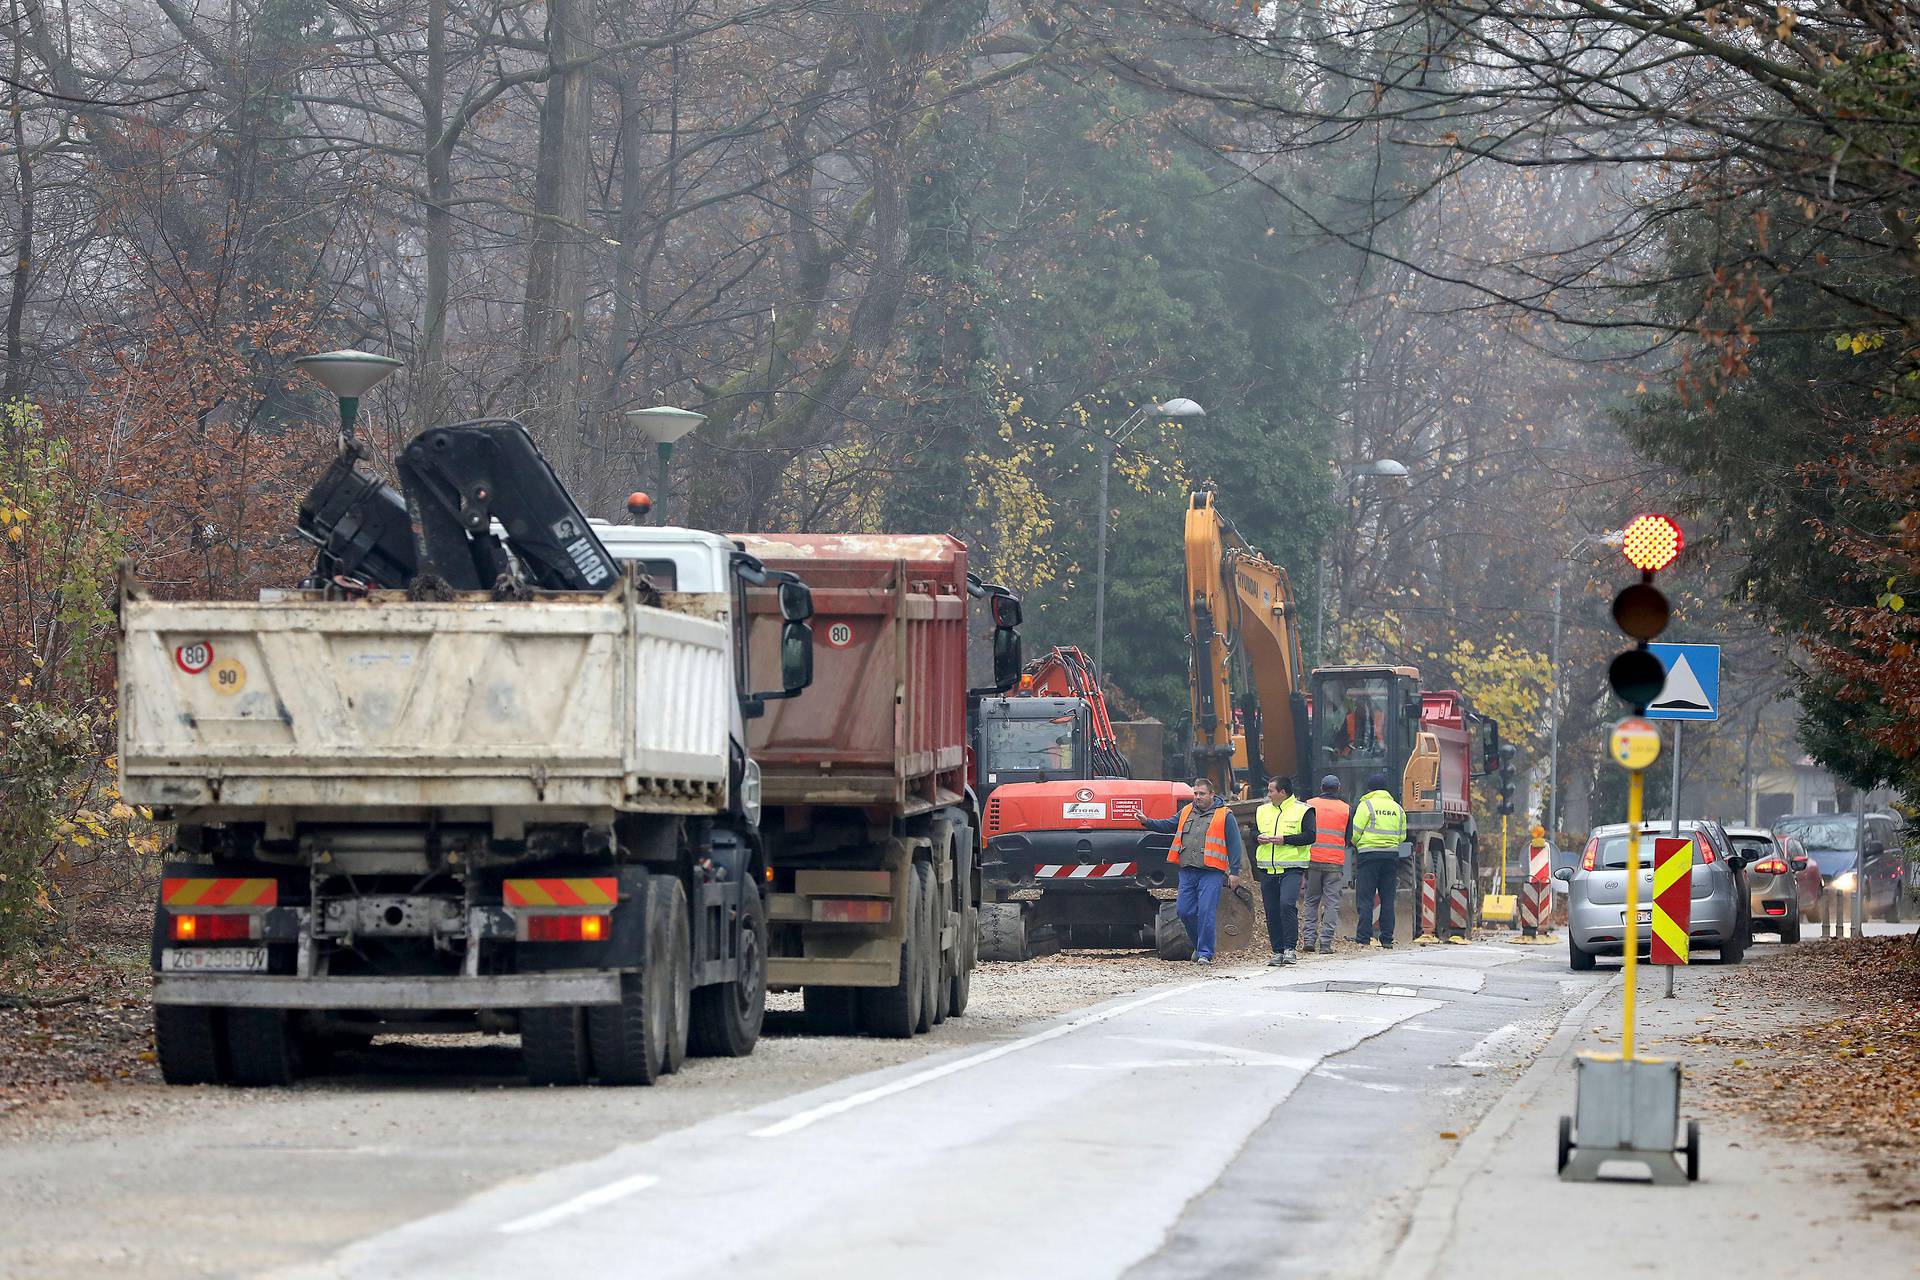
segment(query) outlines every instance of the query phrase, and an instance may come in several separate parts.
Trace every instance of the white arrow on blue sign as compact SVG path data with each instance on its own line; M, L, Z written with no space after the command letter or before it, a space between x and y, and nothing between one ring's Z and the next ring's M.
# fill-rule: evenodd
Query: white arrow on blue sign
M1712 721L1718 719L1721 646L1706 644L1649 643L1648 649L1662 664L1667 673L1665 685L1658 696L1647 706L1646 717L1657 720Z

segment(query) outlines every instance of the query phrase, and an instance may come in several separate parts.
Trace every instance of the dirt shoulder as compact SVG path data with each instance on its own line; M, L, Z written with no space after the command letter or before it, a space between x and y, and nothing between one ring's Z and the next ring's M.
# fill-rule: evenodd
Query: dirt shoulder
M1902 1209L1920 1206L1920 940L1910 936L1805 942L1798 947L1763 950L1739 968L1692 970L1684 980L1703 984L1717 1015L1685 1040L1720 1068L1737 1074L1747 1087L1736 1091L1709 1091L1700 1098L1707 1107L1801 1142L1817 1142L1854 1157L1870 1186L1870 1209Z

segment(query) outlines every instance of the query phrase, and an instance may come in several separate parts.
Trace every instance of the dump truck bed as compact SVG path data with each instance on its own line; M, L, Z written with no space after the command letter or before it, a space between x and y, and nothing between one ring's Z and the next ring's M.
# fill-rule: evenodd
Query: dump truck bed
M729 727L736 713L725 626L701 614L706 597L665 598L666 608L642 604L637 589L624 585L604 595L557 594L524 601L497 601L483 593L424 603L387 591L356 600L329 600L297 591L257 602L165 602L131 587L122 597L119 681L122 793L132 803L236 810L307 808L397 809L608 808L701 813L725 808Z
M762 770L766 804L886 806L902 817L958 802L965 792L967 604L965 544L944 535L743 535L742 546L769 567L796 572L812 587L814 601L815 671L813 684L801 697L772 705L750 728L750 751ZM780 622L773 591L759 588L747 594L754 670L774 663Z

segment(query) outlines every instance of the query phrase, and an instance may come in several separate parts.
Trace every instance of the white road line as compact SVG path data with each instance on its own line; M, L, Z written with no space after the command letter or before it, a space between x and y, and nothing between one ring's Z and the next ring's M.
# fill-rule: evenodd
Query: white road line
M750 1136L761 1138L781 1137L809 1127L818 1122L1055 1039L1204 985L1204 982L1185 982L1122 1005L1093 1013L1024 1038L899 1079L804 1111L752 1132Z
M592 1189L550 1207L498 1226L497 1233L515 1235L536 1231L573 1216L616 1201L644 1190L658 1183L659 1179L656 1175L636 1174Z

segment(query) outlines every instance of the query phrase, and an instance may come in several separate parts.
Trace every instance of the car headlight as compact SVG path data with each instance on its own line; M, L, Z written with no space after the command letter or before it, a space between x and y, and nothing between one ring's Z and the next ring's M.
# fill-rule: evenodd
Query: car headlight
M1857 878L1854 872L1849 871L1836 876L1831 883L1831 888L1839 892L1852 892L1856 888Z

